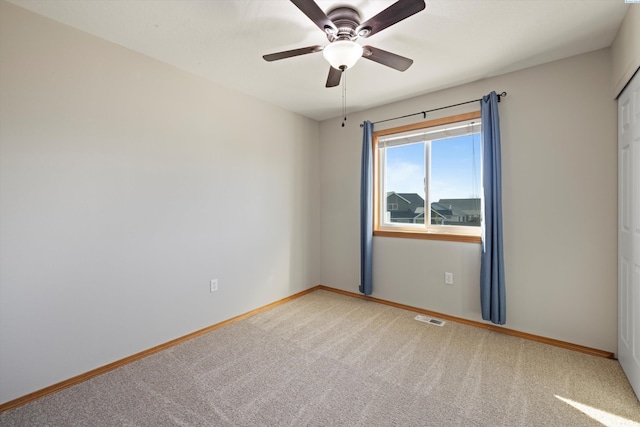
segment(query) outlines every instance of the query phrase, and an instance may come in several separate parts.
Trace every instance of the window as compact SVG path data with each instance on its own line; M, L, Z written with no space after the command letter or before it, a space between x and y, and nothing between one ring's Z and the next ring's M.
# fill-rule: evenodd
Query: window
M374 235L480 242L481 208L482 210L480 165L481 159L480 111L406 126L374 132L373 138L374 148Z

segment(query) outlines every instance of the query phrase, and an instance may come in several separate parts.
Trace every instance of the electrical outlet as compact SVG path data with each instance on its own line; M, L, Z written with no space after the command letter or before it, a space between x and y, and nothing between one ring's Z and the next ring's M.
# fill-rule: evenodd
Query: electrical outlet
M453 283L453 273L449 272L445 272L445 284L452 285Z
M212 279L210 282L210 292L216 292L218 289L218 280L216 279Z

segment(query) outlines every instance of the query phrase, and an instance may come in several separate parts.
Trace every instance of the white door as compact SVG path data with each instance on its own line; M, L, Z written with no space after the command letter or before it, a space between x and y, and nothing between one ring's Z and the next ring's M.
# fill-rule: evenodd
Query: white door
M637 396L640 396L640 71L630 82L618 99L618 167L619 181L618 260L618 359Z

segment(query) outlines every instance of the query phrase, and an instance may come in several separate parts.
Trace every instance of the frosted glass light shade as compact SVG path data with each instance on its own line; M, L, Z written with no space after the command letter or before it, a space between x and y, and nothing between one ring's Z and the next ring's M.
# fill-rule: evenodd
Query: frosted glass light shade
M358 44L352 41L346 40L337 40L327 46L323 49L323 55L333 68L338 69L346 69L354 66L363 53L363 48Z

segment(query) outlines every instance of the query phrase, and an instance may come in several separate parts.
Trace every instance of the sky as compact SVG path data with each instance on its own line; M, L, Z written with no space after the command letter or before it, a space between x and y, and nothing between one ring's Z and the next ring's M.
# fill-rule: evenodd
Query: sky
M431 155L431 202L449 198L470 198L479 197L481 184L480 179L480 134L474 134L433 141ZM411 144L387 148L386 155L386 192L394 191L398 193L417 193L424 197L423 179L425 175L424 154L424 143Z

